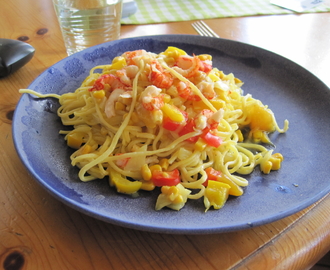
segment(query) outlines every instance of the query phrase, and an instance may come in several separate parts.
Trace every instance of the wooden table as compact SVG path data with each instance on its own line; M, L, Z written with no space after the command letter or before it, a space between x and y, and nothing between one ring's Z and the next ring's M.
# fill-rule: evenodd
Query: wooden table
M51 0L14 0L2 1L0 9L0 37L25 40L36 48L35 56L26 66L10 76L0 80L1 97L0 102L0 231L0 269L89 269L213 269L308 269L330 249L330 195L300 212L276 222L242 231L228 233L207 235L172 235L152 233L123 228L102 222L75 211L53 198L30 177L15 152L12 140L11 123L13 112L20 96L18 89L27 87L40 73L66 56L64 45L52 6ZM214 19L206 21L221 37L245 42L271 50L295 61L308 69L330 86L330 13L318 14L249 17L245 18ZM196 34L188 21L154 25L122 26L122 37L159 34Z

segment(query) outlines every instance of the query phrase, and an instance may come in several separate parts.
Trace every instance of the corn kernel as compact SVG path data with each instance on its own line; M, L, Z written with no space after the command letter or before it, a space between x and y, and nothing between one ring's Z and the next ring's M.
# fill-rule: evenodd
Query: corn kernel
M142 176L145 181L149 181L151 179L152 175L151 171L147 164L144 164L141 168L141 172Z
M117 101L116 103L115 101L115 110L122 110L122 111L126 109L126 106L122 103Z
M279 159L272 159L271 157L272 166L272 170L279 170L281 166L281 160Z
M279 170L281 166L281 162L283 161L283 157L280 153L276 153L272 155L269 160L272 162L272 170Z
M176 195L180 194L179 193L179 189L175 186L171 186L169 189L170 193Z
M212 56L208 54L203 54L196 56L201 60L203 61L208 60L212 60Z
M149 169L151 170L151 174L152 173L156 171L162 171L162 167L160 165L156 164L149 167Z
M162 186L161 189L161 193L166 194L168 194L168 190L171 188L168 186Z
M162 170L166 171L167 170L169 166L169 162L168 159L164 158L160 160L159 165L161 166Z
M261 171L266 174L269 174L272 168L272 162L268 160L269 161L262 162L260 165Z
M282 154L278 153L276 153L271 156L278 159L280 159L282 162L283 160L284 159Z
M166 195L171 194L170 189L172 187L168 186L162 186L161 189L161 193L166 194Z
M97 99L102 99L105 95L105 91L103 90L99 90L97 91L93 91L93 97Z
M179 191L177 187L175 186L164 186L161 188L161 192L164 194L170 196L168 197L172 197L172 199L179 194Z
M140 189L148 191L151 191L155 189L155 186L152 181L141 181L142 183L141 187L140 188Z

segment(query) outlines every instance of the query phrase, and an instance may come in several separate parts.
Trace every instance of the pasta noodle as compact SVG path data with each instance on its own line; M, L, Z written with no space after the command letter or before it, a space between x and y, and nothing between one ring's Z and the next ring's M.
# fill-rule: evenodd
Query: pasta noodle
M58 115L64 125L74 127L69 131L59 131L64 135L68 145L76 150L71 156L72 165L79 168L79 179L84 182L109 177L110 185L115 187L118 192L135 195L139 190L161 189L156 204L156 210L167 207L177 210L181 209L189 199L203 199L206 211L212 207L216 209L223 207L229 195L240 196L248 182L243 176L249 174L258 166L264 174L279 169L283 160L282 156L265 145L273 146L267 134L277 131L284 134L288 128L288 120L284 121L284 128L280 129L271 110L249 94L243 95L242 82L232 74L226 74L212 66L212 57L208 55L189 55L179 48L169 47L166 51L157 54L140 50L127 52L113 59L111 64L94 67L78 89L74 92L61 95L52 94L42 95L26 88L19 92L32 94L42 98L53 97L58 99L60 104Z

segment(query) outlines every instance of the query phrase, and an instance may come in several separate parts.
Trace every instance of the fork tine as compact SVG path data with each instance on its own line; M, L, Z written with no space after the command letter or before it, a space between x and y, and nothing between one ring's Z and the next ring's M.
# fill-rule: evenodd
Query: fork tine
M197 21L199 22L194 22L192 25L195 30L196 30L199 35L204 36L208 36L220 38L219 37L204 21Z
M192 24L193 27L199 35L204 36L208 36L208 33L206 32L205 31L200 25L199 23L198 25L198 22Z
M206 28L208 32L212 34L212 36L219 38L219 36L207 25L204 21L200 21L201 25L202 25Z

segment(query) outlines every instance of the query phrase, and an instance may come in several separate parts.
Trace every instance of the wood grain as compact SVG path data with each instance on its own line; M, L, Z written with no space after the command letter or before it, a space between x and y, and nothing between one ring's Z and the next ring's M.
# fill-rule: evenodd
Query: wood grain
M175 235L144 232L111 225L80 213L63 204L51 196L30 177L16 153L12 140L11 125L14 109L19 98L18 89L25 88L43 71L66 56L62 38L50 0L14 0L2 2L0 10L0 37L25 40L36 48L35 56L28 64L14 74L0 80L1 97L0 104L0 269L10 270L79 269L85 270L100 269L204 269L308 269L330 249L330 195L325 197L317 203L298 213L275 222L246 230L228 233L207 235ZM318 14L233 18L208 20L208 24L222 37L245 42L268 49L286 56L308 68L330 86L328 75L330 59L329 49L330 35L330 14ZM167 24L128 26L122 26L122 38L145 35L164 34L196 34L189 22L176 22Z

